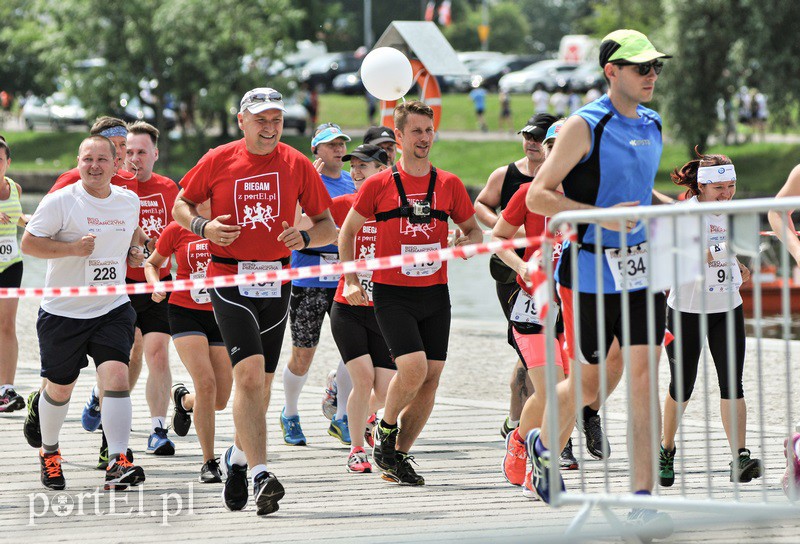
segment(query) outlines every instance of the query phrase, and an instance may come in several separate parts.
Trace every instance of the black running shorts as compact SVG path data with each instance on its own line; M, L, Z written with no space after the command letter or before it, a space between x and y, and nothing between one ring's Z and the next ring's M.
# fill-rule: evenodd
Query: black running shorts
M375 283L373 293L376 317L384 338L394 359L409 353L424 351L428 360L446 361L451 319L451 307L447 283L426 287L413 287L397 286Z
M518 284L516 282L507 284L498 282L496 282L496 291L499 302L505 318L508 323L507 338L509 345L513 346L513 336L509 320L510 316L511 307L510 303L512 298L519 288Z
M336 288L306 287L299 287L293 285L291 289L290 316L290 326L293 346L303 348L314 348L319 344L321 329L325 315L330 314Z
M397 370L377 322L373 306L356 306L334 302L331 314L331 327L334 340L345 363L362 356L369 355L374 367Z
M215 317L233 366L245 358L255 355L263 355L265 360L265 372L274 373L278 363L288 316L288 310L291 287L290 283L284 283L281 288L281 296L274 298L252 298L241 295L238 287L228 287L209 290Z
M169 322L173 340L185 336L200 335L207 338L209 345L214 346L220 346L224 345L220 331L215 319L213 311L186 308L175 304L169 304Z
M0 272L0 287L5 288L18 288L20 287L23 274L23 262L21 261L11 265L2 272Z
M81 369L88 366L87 356L92 357L96 367L108 360L119 361L127 365L134 339L135 312L128 302L102 316L88 319L81 319L58 316L47 312L40 308L36 325L40 348L41 376L56 384L67 385L77 380Z
M168 314L169 314L168 306L169 294L167 292L167 297L159 303L152 300L151 294L135 294L129 295L130 301L137 315L135 327L141 330L142 335L153 332L157 332L169 335L171 332ZM126 278L126 284L139 283L140 282ZM171 281L173 276L169 275L162 280L165 281Z
M579 293L580 313L580 354L576 353L574 322L573 291L559 285L559 293L562 303L562 312L568 351L570 359L590 364L598 364L600 344L597 327L597 305L598 295L591 293ZM648 329L653 328L655 344L660 346L663 340L666 324L666 296L662 293L654 293L654 322L648 319L646 290L629 292L630 342L632 346L649 344ZM605 326L603 332L606 355L615 337L623 346L622 310L622 295L618 293L604 294L604 308Z

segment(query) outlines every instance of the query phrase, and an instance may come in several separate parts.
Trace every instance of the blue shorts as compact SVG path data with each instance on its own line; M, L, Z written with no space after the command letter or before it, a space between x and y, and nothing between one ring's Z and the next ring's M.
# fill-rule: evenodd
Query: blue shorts
M88 356L92 358L96 367L106 361L113 360L128 364L131 350L134 340L134 324L136 320L136 313L129 302L127 302L102 316L86 319L69 318L48 313L40 308L36 325L40 348L41 376L58 385L67 385L76 381L82 368L88 367Z

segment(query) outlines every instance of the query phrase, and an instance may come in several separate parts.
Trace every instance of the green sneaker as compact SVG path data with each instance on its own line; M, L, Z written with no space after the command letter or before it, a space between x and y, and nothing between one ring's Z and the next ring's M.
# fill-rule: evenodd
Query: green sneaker
M751 458L751 452L746 449L740 451L738 458L734 459L730 464L730 482L736 482L737 480L742 483L750 482L753 479L758 478L762 475L763 469L762 462L758 459Z
M674 466L674 459L676 451L676 447L669 451L665 449L661 444L659 456L659 473L660 485L664 487L670 487L673 485L675 477Z

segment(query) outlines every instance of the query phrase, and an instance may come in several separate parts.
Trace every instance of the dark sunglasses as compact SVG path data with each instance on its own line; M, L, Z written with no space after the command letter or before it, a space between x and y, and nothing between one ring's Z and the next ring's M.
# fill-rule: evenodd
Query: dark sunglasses
M524 132L523 131L522 135L525 141L531 141L531 140L537 143L541 143L544 139L544 135L538 133Z
M315 130L315 133L318 133L328 128L334 128L341 131L341 127L337 124L333 123L325 123L318 125Z
M276 91L272 91L268 93L259 93L253 94L247 97L246 103L256 103L265 102L269 101L274 102L282 101L282 94Z
M636 66L638 70L639 75L644 76L649 75L651 68L655 71L656 75L660 74L663 68L664 63L659 61L653 61L646 63L616 62L612 63L619 66Z

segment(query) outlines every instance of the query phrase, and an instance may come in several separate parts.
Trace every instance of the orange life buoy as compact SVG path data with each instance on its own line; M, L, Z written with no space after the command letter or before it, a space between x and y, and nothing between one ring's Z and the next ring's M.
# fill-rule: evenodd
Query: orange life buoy
M419 60L411 60L413 80L420 87L420 99L433 109L434 115L434 130L437 131L441 120L441 91L438 82L435 77L428 72ZM394 109L397 104L396 100L390 101L381 101L381 124L390 128L394 128L394 120L393 115Z

